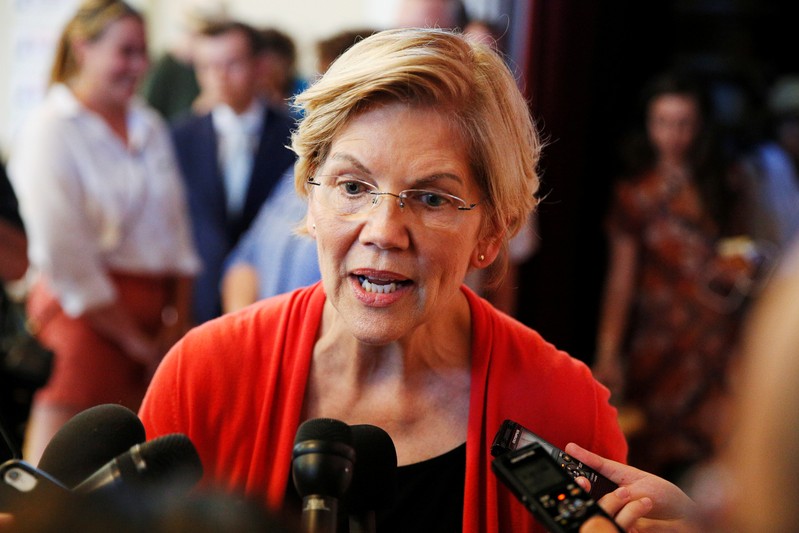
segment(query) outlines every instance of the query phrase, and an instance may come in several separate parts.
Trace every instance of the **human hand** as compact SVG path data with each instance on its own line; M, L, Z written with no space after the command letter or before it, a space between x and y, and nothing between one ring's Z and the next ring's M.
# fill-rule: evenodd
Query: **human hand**
M157 340L161 357L165 354L189 331L190 325L183 321L176 321L173 323L165 324L158 333Z
M609 520L603 516L595 515L584 522L580 527L579 532L582 533L619 533L618 528Z
M613 517L613 522L602 516L595 516L585 522L580 528L580 533L618 533L617 526L629 532L637 532L633 526L638 520L644 517L652 510L653 502L648 496L633 501L628 487L620 487L601 498L599 502L604 511ZM586 478L582 477L576 480L586 491L590 490L590 483Z
M117 302L88 309L83 315L97 333L117 345L127 357L149 368L157 365L163 354L157 340L143 331L125 308Z
M697 506L679 487L664 479L636 468L604 458L584 449L571 442L565 448L565 452L618 484L619 488L605 496L598 502L625 529L642 533L681 532L696 532L698 527L695 519ZM582 533L592 533L602 531L598 529L581 530ZM579 482L586 488L587 480L583 479Z
M142 335L132 335L124 341L123 348L128 357L141 364L147 368L150 373L154 372L163 355L163 352L157 339L152 339Z

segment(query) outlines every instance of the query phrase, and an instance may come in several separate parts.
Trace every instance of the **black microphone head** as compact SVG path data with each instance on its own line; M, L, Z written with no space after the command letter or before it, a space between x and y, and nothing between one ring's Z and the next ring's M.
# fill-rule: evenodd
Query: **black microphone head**
M349 486L352 476L355 454L352 444L352 433L348 425L338 420L327 418L318 418L303 422L296 433L293 451L292 474L295 487L301 496L320 495L340 498Z
M186 435L176 433L158 437L142 444L137 444L121 457L117 457L117 464L119 468L121 480L131 483L152 485L158 483L170 483L188 486L192 486L200 480L203 474L203 469L201 461L194 445Z
M341 421L330 418L318 418L305 421L298 428L295 438L295 445L305 441L316 440L330 442L341 442L351 446L352 442L352 433L349 425Z
M87 409L76 415L64 424L48 443L38 464L37 468L49 474L69 488L74 487L115 457L146 439L144 427L134 412L118 404L104 404Z
M351 426L354 447L357 459L351 484L347 494L347 500L346 507L350 513L363 513L371 511L387 509L393 505L397 490L397 455L393 441L386 431L376 426L367 424L360 424Z

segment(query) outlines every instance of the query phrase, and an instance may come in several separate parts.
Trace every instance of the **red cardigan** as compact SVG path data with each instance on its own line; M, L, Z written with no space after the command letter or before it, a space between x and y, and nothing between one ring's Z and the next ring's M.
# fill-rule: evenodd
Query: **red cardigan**
M281 507L290 472L292 446L300 417L312 352L326 298L320 282L313 286L269 299L195 328L170 351L156 373L140 412L149 439L172 432L185 433L195 445L204 464L206 483L262 497L269 508ZM464 286L472 314L473 339L471 397L466 446L466 467L463 532L540 531L530 514L491 473L490 444L503 419L512 418L562 449L569 440L616 461L626 461L627 446L616 420L616 411L608 402L608 391L593 379L587 366L555 348L534 331L493 308Z

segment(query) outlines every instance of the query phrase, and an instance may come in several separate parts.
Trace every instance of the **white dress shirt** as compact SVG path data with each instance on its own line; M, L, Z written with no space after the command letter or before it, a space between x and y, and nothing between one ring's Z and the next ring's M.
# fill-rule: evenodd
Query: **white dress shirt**
M112 303L117 295L109 276L109 270L148 275L176 274L191 275L199 271L200 261L193 246L184 189L169 134L163 120L136 99L131 103L128 115L128 146L117 136L100 116L84 107L65 85L55 85L50 90L42 106L31 115L11 153L9 175L18 198L29 241L29 257L33 268L45 275L65 311L72 316L78 316L87 309Z
M237 115L229 106L222 104L215 107L212 111L212 120L218 140L218 159L224 180L227 211L231 216L236 217L242 212L248 191L253 164L260 137L265 109L261 101L255 100L246 111Z

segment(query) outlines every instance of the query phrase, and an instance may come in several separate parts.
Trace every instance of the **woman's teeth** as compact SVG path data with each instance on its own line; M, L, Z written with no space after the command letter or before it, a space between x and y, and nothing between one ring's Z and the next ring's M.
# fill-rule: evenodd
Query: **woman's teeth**
M360 278L362 287L366 292L386 294L392 293L396 291L397 287L397 283L392 282L385 284L379 284L370 282L366 277Z

